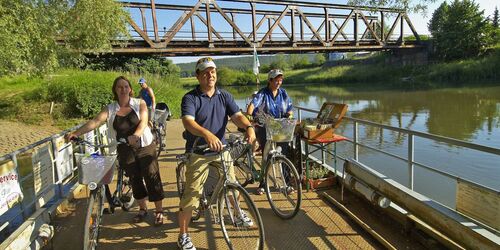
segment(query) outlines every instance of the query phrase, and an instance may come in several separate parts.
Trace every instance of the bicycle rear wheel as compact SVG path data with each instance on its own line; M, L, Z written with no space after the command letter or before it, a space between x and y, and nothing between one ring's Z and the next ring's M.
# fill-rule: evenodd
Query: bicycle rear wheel
M282 219L291 219L297 214L300 209L301 201L301 194L302 192L299 175L296 169L290 160L283 156L276 156L272 158L270 163L267 167L265 175L265 189L268 200L273 211Z
M155 128L153 133L154 137L154 143L156 143L157 157L159 157L163 149L163 139L162 135L161 130L160 128Z
M87 210L85 222L84 227L84 239L83 237L84 242L83 249L86 250L95 249L97 245L98 241L99 231L103 212L104 204L104 196L103 189L104 188L100 187L95 190L92 190L89 197Z
M127 211L129 211L132 206L133 206L135 199L133 196L132 188L129 177L125 175L125 173L123 169L119 169L119 173L122 177L122 183L120 195L119 200L120 198L122 210Z
M264 229L261 217L255 205L247 191L242 187L238 185L230 183L219 193L218 202L218 212L219 220L224 237L230 249L264 249ZM241 214L245 214L249 221L241 220ZM235 203L233 197L238 197L238 192L240 201Z
M182 198L184 192L186 181L186 175L185 177L186 171L186 165L182 162L177 166L176 171L176 179L178 195L179 198Z

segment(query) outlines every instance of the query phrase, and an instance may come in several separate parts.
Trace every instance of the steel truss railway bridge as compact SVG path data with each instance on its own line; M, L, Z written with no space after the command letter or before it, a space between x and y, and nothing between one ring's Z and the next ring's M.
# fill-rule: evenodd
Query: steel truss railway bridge
M255 49L260 54L328 52L365 51L405 49L413 49L422 47L420 39L405 10L398 9L291 1L255 0L209 0L183 1L186 5L179 4L179 1L165 1L151 0L147 2L120 2L130 13L129 22L131 37L123 39L127 42L113 48L113 53L122 55L133 54L174 56L221 55L250 54Z

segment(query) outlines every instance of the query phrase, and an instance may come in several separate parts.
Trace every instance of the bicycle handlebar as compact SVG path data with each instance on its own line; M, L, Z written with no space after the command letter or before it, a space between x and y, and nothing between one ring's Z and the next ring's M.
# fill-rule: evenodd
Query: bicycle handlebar
M70 138L72 139L70 140L73 141L78 144L83 144L94 147L101 148L109 148L117 145L124 144L128 144L128 140L126 138L122 138L118 139L119 140L115 142L107 145L101 144L95 144L91 142L87 141L77 137Z

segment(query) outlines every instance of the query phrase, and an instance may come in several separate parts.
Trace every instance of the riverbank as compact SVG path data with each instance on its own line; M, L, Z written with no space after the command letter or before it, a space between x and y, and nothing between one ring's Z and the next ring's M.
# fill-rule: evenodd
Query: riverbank
M431 63L424 65L403 65L388 63L383 59L388 55L380 54L364 59L372 62L365 64L361 63L349 64L343 64L331 67L312 67L301 69L285 70L285 85L315 83L330 84L345 87L370 85L374 87L410 90L473 85L479 82L483 84L495 84L500 83L500 72L497 67L500 63L500 44L493 48L484 56L471 59L449 62ZM219 78L227 77L231 79L219 79L224 86L246 86L255 84L247 82L249 72L241 72L224 68L223 74L219 74ZM194 77L180 79L182 85L190 86L197 83ZM260 82L266 84L267 72L259 74Z
M73 126L95 115L104 106L112 101L111 87L114 79L121 74L129 78L136 93L139 89L139 85L135 84L140 77L145 77L150 85L154 89L157 101L167 103L176 119L180 114L180 103L183 95L190 89L198 84L196 78L180 78L176 76L161 77L153 75L141 76L129 73L109 71L96 71L72 69L64 69L43 77L35 78L29 78L25 76L9 77L0 77L0 119L31 124L43 124L57 127L63 129ZM341 65L333 67L316 67L285 71L285 86L309 84L320 84L352 91L361 90L414 90L465 86L470 87L500 85L500 73L497 68L500 63L500 46L496 46L488 55L478 58L447 63L440 63L416 66L408 66L386 65L380 60L374 64ZM225 85L236 97L247 98L250 90L255 90L256 86L252 84L236 82L230 85ZM267 73L260 73L259 78L263 87L267 82ZM220 74L218 78L224 78L224 74Z

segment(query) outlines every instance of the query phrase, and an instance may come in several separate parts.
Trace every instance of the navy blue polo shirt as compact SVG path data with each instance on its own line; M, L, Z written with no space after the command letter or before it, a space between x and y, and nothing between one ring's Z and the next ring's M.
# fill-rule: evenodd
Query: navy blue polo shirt
M227 122L228 124L228 118L238 112L239 112L239 108L231 94L224 90L216 88L214 95L211 97L201 92L199 85L198 87L184 95L182 99L181 108L182 117L188 116L194 117L194 119L199 125L208 130L218 137L224 144L225 142L224 138ZM186 151L189 151L192 147L196 137L188 131L186 131ZM197 145L202 145L206 144L205 140L202 137L201 140L197 142Z

